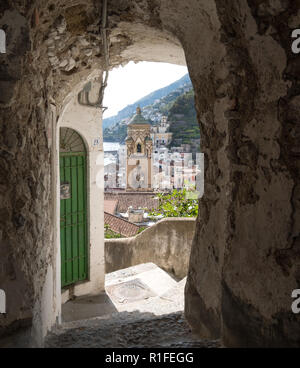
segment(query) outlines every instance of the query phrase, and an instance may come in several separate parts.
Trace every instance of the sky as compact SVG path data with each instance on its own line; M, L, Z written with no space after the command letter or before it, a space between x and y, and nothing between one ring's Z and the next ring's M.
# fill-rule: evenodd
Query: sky
M115 115L127 105L132 104L141 98L156 90L164 87L176 81L185 75L188 71L186 66L181 66L163 63L145 62L136 63L132 62L123 67L121 66L112 70L109 74L108 85L105 91L104 102L104 106L108 107L104 114L104 119Z

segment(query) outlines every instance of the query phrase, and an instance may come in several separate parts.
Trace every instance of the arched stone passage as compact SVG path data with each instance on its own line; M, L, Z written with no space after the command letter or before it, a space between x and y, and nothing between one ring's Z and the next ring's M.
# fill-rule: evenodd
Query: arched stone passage
M183 54L177 53L181 44L193 84L202 139L201 143L206 159L205 181L206 187L205 195L201 202L186 291L186 316L195 331L205 337L222 337L226 346L299 346L298 316L291 314L291 291L299 287L299 156L298 152L299 122L299 57L291 52L291 30L299 24L299 0L259 2L254 0L225 1L191 0L187 2L176 0L111 0L108 11L108 25L111 38L110 53L112 67L133 60L165 61L181 63ZM33 323L35 337L39 342L58 316L56 295L51 285L55 280L54 192L53 188L53 128L62 113L66 96L87 81L93 70L104 67L99 30L100 8L93 1L73 2L32 1L28 6L17 0L12 6L7 3L0 5L0 27L7 27L7 54L0 54L1 151L0 155L1 177L1 208L0 287L6 291L9 314L0 325L2 332Z

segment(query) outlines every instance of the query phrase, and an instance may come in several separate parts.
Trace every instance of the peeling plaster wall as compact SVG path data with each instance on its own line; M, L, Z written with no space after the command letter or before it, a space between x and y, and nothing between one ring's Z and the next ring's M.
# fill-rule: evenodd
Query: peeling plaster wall
M291 54L291 30L300 25L298 0L227 0L223 1L201 0L110 0L108 12L111 68L132 60L165 61L187 65L194 86L197 112L200 125L202 150L205 154L205 196L200 202L200 211L193 243L186 293L186 316L195 331L206 337L222 337L226 346L299 346L299 330L296 316L290 313L291 291L299 286L299 233L300 229L299 180L299 56ZM69 93L80 89L96 70L103 70L103 51L99 33L100 1L21 1L17 0L0 3L0 25L7 33L8 53L0 56L0 168L0 288L7 290L9 313L0 319L1 333L35 322L36 335L42 335L58 314L57 302L54 291L56 282L55 216L51 184L53 179L53 119L59 119ZM48 322L44 321L42 309L44 296L53 307Z

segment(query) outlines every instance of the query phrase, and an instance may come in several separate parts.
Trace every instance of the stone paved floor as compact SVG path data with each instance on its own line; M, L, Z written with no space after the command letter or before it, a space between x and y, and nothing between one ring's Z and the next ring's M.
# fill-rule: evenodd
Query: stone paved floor
M63 309L63 318L65 322L48 336L46 342L46 347L73 348L81 347L92 348L141 348L170 347L174 348L183 347L211 348L220 346L217 341L206 341L200 340L192 334L188 325L183 316L185 280L177 282L154 264L148 264L136 266L107 275L106 280L106 295L93 298L89 297L83 298L67 303Z
M208 341L200 340L193 336L188 326L180 312L168 315L158 316L147 314L142 314L135 312L129 313L123 312L119 314L111 316L106 320L101 318L84 321L73 325L69 325L62 328L49 335L46 343L46 347L56 348L113 348L159 348L163 347L178 348L210 348L219 347L218 341Z

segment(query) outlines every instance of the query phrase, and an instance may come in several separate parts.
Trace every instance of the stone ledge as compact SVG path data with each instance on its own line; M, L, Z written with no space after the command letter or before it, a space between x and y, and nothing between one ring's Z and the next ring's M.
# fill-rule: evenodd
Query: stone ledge
M108 273L140 264L145 263L152 262L173 275L180 279L184 278L187 274L191 247L193 239L196 222L194 218L168 218L163 219L153 226L132 238L116 239L109 239L105 241L105 249L106 273Z

